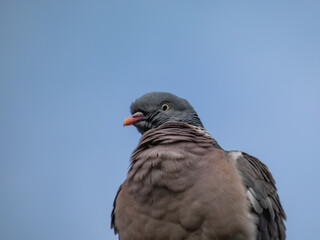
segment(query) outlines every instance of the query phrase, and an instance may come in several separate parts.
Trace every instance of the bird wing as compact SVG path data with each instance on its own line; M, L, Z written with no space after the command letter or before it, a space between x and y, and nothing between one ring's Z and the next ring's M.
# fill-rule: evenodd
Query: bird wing
M116 201L119 194L122 188L122 186L121 184L118 190L115 198L113 203L113 207L111 215L111 229L114 229L114 233L117 234L118 234L118 229L116 225L116 218L115 220L116 216L115 213L116 205Z
M230 151L229 153L236 157L236 166L243 180L243 184L246 186L248 199L250 203L251 211L255 217L257 229L257 239L265 240L269 240L273 239L278 240L282 240L286 238L284 220L286 219L286 215L283 209L278 196L274 178L269 171L267 166L258 159L244 152Z

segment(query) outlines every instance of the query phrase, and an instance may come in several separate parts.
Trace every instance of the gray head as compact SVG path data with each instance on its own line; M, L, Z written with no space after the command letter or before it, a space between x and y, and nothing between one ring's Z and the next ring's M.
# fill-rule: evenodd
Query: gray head
M130 108L132 116L125 119L123 124L124 126L133 124L138 130L142 134L148 130L154 128L156 128L162 124L170 121L177 122L184 122L194 126L203 127L203 126L196 112L193 108L188 101L173 94L165 92L152 92L144 95L131 104Z

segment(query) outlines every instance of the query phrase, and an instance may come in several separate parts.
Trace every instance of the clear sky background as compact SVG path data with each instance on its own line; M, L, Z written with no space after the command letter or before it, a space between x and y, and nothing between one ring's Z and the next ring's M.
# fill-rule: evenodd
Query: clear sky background
M0 238L6 240L118 239L110 229L110 216L113 200L118 187L126 177L130 155L140 136L134 127L122 127L123 119L128 116L130 103L148 91L169 91L189 100L196 110L205 126L223 148L243 150L259 158L268 165L276 180L280 198L288 216L287 233L289 240L319 239L320 191L319 169L320 101L320 1L137 1L16 1L2 0L0 6Z

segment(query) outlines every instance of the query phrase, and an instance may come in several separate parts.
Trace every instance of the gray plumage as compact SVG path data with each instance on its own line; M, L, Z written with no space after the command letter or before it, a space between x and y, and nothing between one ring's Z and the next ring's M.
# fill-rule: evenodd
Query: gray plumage
M234 151L224 151L204 128L196 112L186 100L169 93L149 93L136 100L131 106L132 117L126 119L124 125L134 124L142 135L137 147L132 154L130 167L127 178L120 187L116 196L112 213L111 227L119 234L119 240L169 240L192 239L196 240L243 239L285 239L285 228L284 221L286 217L277 194L274 180L266 165L257 159L245 153Z

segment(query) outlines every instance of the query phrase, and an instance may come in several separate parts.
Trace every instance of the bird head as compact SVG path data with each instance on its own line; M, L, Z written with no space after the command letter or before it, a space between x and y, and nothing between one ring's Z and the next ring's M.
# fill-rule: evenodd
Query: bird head
M204 128L196 112L193 108L188 101L173 94L165 92L152 92L144 95L137 99L132 103L130 108L132 116L125 119L123 123L124 126L133 125L137 128L140 133L142 134L148 130L159 127L162 124L168 122L183 122L199 127Z

